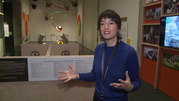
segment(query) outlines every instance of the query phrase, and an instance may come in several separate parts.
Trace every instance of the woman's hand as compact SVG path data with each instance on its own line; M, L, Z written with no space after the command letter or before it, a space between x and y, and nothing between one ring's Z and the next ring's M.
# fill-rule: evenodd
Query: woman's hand
M67 82L71 80L79 78L79 76L75 69L69 64L68 66L70 69L70 71L59 71L59 73L63 73L63 75L60 75L58 76L59 80L64 80L64 82Z
M120 83L111 83L110 86L117 88L119 88L129 92L130 91L133 89L133 86L130 80L130 78L128 74L128 71L126 71L126 80L125 81L121 79L118 79L118 81L122 82Z

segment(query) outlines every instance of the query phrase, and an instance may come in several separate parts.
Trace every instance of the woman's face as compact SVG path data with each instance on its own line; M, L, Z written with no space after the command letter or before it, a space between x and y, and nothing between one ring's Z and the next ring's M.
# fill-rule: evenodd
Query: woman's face
M100 23L100 30L101 34L104 38L106 40L111 40L117 38L117 33L119 30L117 24L111 19L107 18L103 18Z

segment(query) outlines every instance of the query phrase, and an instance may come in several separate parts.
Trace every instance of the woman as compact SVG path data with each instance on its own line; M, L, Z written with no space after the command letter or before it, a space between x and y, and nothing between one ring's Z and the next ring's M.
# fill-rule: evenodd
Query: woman
M122 39L119 33L119 32L121 28L121 22L120 17L115 11L111 10L105 10L105 11L101 13L98 19L98 29L100 32L101 39L105 41L105 42L97 46L95 50L93 68L90 73L77 73L71 65L68 65L71 70L69 71L59 71L60 73L64 73L64 75L59 76L59 80L65 80L65 82L67 82L73 79L77 79L87 81L95 81L95 92L94 96L93 101L127 101L128 97L127 96L128 92L136 90L141 86L141 83L139 75L139 68L137 55L135 50L130 46L120 40L121 39Z

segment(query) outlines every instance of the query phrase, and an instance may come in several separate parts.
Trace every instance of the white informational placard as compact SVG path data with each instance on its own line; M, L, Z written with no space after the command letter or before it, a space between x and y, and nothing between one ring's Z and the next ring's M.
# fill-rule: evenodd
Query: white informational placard
M9 37L9 25L8 24L4 24L4 29L5 37Z
M68 66L68 64L70 64L75 68L78 73L83 73L90 72L92 68L93 64L93 57L95 56L91 55L93 56L69 56L51 57L41 57L43 58L37 57L29 57L28 60L28 77L29 81L45 81L54 80L58 80L58 75L62 75L57 71L65 71L70 70Z
M122 34L122 41L126 43L127 43L128 35L128 26L127 22L122 22L122 24L120 34Z

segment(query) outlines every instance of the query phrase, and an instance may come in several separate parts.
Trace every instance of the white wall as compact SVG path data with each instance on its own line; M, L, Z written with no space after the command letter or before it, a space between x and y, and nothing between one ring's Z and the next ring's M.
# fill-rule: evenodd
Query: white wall
M77 18L79 21L78 22L78 26L76 23L77 27L76 25L77 30L76 35L76 41L81 44L83 44L83 40L84 32L83 27L84 29L83 25L84 21L83 23L84 17L83 19L84 13L83 9L84 11L83 7L84 7L83 3L84 5L84 0L78 0L77 14ZM79 16L80 20L78 18Z
M69 40L72 41L76 41L82 44L86 47L92 50L94 50L97 44L97 23L98 5L98 0L79 0L79 3L77 8L70 6L70 10L67 13L63 14L58 13L54 14L54 23L57 24L59 23L60 24L64 27L63 28L62 32L57 32L52 25L50 17L48 21L45 20L45 16L46 12L51 11L65 11L58 8L53 7L47 8L45 6L45 0L39 0L37 3L37 8L35 9L30 8L30 29L31 41L37 41L38 35L39 34L43 34L47 35L46 41L51 41L51 39L50 34L54 34L57 35L62 33L69 34ZM78 12L81 16L82 24L83 25L85 26L82 26L81 36L78 36L77 28L76 23L77 25L77 14ZM53 42L55 40L57 39L54 37L52 37ZM58 3L57 1L59 0L56 0L57 4ZM83 5L84 3L84 7Z
M134 47L137 51L137 41L141 39L138 39L138 29L139 13L139 0L99 0L99 13L107 9L111 9L116 11L121 17L127 17L128 27L128 38L132 39L131 40L131 42L130 42L132 47Z
M97 44L97 35L98 37L97 29L97 25L98 9L98 0L84 0L84 32L83 45L88 48L94 51L95 48Z
M31 41L37 41L38 37L38 34L45 34L47 36L46 39L47 41L51 41L51 39L50 34L59 35L63 33L68 34L69 36L69 40L72 41L76 41L76 36L75 38L76 30L76 10L77 8L70 5L70 9L68 11L58 8L55 7L55 5L63 5L62 3L57 0L53 0L53 5L50 7L46 7L46 0L38 0L36 9L32 9L30 6L30 36ZM57 25L61 24L63 28L61 32L57 32L53 26L52 27L51 18L51 11L54 11L59 13L54 13L54 24ZM49 15L49 19L46 22L45 17L45 16L47 13L47 11ZM52 37L52 40L55 41L56 39L56 37ZM64 13L65 12L67 13Z
M37 41L38 34L42 33L48 35L53 34L57 35L62 33L69 34L69 40L72 41L79 41L81 42L77 36L77 28L76 24L77 14L77 8L70 6L70 10L66 13L65 14L55 13L54 18L55 24L60 24L64 27L63 28L62 32L57 32L53 27L51 23L51 20L45 21L45 13L51 10L60 11L65 11L58 8L53 7L47 8L45 6L45 0L39 0L37 3L37 7L35 10L31 8L30 9L30 27L31 41ZM121 17L127 17L128 27L128 36L131 40L131 46L135 48L137 50L138 33L139 19L139 1L141 0L99 0L99 13L107 9L112 9L116 11ZM84 24L82 31L83 36L82 43L84 46L92 50L94 50L97 44L97 36L98 38L97 31L97 26L98 6L98 0L78 0L80 1L84 1L83 12L83 26ZM51 40L51 36L47 37L47 41ZM56 40L55 36L54 38L53 36L53 40Z

